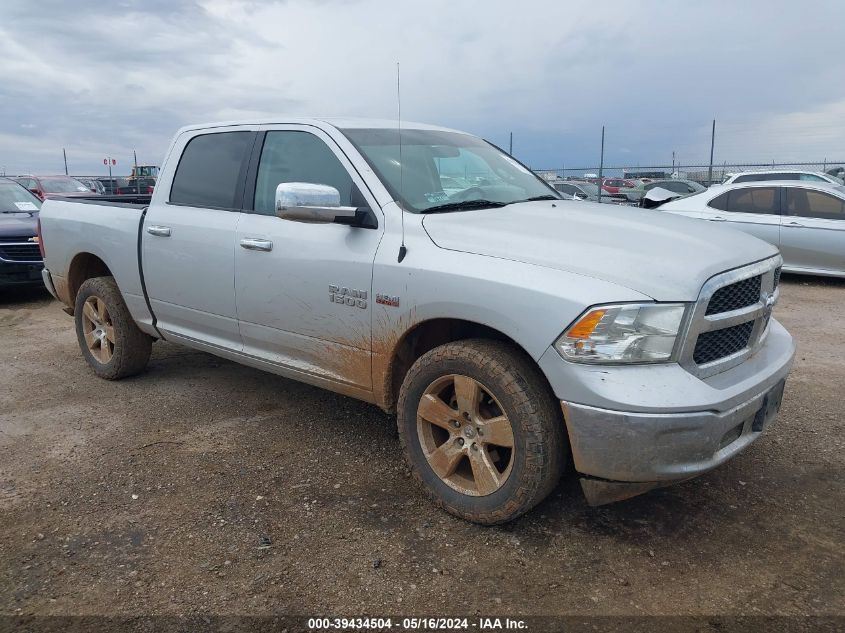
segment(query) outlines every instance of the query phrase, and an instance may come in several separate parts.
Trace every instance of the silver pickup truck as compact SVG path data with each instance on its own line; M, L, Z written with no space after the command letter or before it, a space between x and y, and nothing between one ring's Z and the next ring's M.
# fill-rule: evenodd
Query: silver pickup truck
M397 415L400 440L412 472L435 501L455 515L484 524L508 521L532 508L554 488L571 457L589 503L608 503L703 473L734 456L758 438L777 413L795 350L790 335L770 316L778 296L781 259L775 246L738 232L656 212L569 201L509 155L471 135L432 126L379 121L283 119L186 127L174 137L151 200L125 204L88 200L49 200L42 206L40 236L45 253L44 283L74 317L81 353L98 377L114 380L143 371L155 339L181 344L376 404Z

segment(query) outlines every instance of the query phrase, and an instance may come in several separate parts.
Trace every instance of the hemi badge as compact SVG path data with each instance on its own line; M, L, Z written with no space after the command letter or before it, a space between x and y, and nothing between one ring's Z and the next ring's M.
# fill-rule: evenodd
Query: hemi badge
M399 296L394 296L378 293L377 292L376 299L376 303L379 304L395 307L399 307L400 303L400 299Z

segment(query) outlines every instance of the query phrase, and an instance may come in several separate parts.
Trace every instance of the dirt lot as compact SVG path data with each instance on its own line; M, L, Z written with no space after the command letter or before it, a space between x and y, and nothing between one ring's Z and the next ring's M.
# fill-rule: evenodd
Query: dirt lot
M845 614L845 489L843 485L845 390L845 282L787 277L777 315L797 339L799 350L779 421L764 438L737 459L695 480L608 507L589 509L576 482L566 480L549 500L523 519L502 528L481 528L440 513L417 489L402 462L393 419L372 406L165 343L156 343L148 373L115 384L94 378L77 349L71 321L44 293L0 296L0 612L8 614L182 614L191 613L478 614Z

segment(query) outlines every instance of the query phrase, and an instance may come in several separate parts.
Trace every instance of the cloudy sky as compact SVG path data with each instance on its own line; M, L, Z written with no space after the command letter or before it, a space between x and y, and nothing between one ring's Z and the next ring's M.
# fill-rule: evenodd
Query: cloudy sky
M613 2L470 0L291 0L278 2L145 0L134 1L3 0L0 21L0 173L63 172L62 147L67 149L71 174L103 174L103 156L116 157L119 173L127 173L135 148L140 162L159 164L173 132L182 124L283 114L396 117L396 62L401 64L403 119L436 123L472 132L506 148L510 131L514 132L514 155L535 168L597 164L601 124L607 125L606 163L629 165L670 162L674 150L682 162L708 161L711 119L717 118L716 162L845 159L845 6L841 0L643 1Z

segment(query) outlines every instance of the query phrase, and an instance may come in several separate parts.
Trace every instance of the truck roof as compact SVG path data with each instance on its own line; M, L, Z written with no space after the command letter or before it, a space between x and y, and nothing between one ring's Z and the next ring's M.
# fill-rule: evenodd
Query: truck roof
M328 125L339 129L350 128L383 129L397 129L398 121L394 119L356 118L317 117L310 118L283 116L278 117L230 121L215 122L185 126L179 129L178 135L184 132L221 127L252 125L290 124L301 125L312 125L322 127ZM402 129L417 129L434 130L464 133L458 130L418 122L402 121Z

